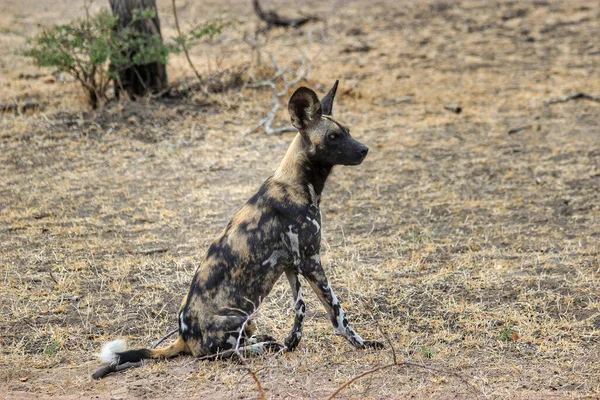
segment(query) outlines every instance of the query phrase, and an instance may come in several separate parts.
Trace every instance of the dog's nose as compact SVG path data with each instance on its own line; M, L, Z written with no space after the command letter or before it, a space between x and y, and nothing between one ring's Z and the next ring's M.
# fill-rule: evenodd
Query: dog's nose
M368 152L369 148L367 146L363 145L362 146L359 150L360 154L364 156L366 156Z

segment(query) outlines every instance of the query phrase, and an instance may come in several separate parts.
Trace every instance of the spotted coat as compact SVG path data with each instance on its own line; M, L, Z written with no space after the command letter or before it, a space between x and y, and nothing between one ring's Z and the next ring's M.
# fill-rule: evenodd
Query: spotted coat
M166 348L154 350L134 350L118 353L121 362L134 361L144 358L170 357L180 353L187 353L199 357L221 354L242 345L253 351L262 351L265 343L273 344L274 339L264 335L254 335L254 323L249 319L284 273L287 277L293 294L294 324L284 342L286 350L293 350L300 342L306 308L299 276L304 277L325 307L336 334L343 335L355 348L382 347L381 343L363 340L352 328L340 303L327 280L320 258L322 228L320 200L327 179L334 165L359 165L366 156L368 148L351 137L348 128L331 116L332 106L338 81L321 102L312 90L300 87L293 95L288 106L293 124L299 131L274 174L265 181L260 188L237 213L212 244L195 272L190 288L183 300L178 314L179 336L174 344Z

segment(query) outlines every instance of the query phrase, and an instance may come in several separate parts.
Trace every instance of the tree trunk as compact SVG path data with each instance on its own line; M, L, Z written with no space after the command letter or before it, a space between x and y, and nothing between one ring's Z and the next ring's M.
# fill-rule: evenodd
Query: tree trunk
M110 5L113 13L119 17L116 29L121 29L124 27L131 27L136 30L145 34L149 37L156 36L162 41L160 26L156 5L156 0L109 0ZM124 90L133 96L142 96L148 93L156 93L164 90L167 86L167 79L166 66L159 62L154 62L149 64L135 65L118 71L119 81L115 83L115 95L118 97L120 90ZM132 23L132 17L135 9L145 10L150 9L156 11L154 18L141 20ZM134 57L135 53L129 55L130 58Z

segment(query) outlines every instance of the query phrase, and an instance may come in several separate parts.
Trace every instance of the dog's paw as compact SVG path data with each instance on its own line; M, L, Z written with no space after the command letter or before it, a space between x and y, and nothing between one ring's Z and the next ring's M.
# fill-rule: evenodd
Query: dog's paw
M301 338L301 334L297 333L289 336L284 340L284 343L287 351L294 351L297 347L299 343Z
M264 345L265 348L268 352L273 353L277 353L281 351L286 348L285 346L281 344L274 341L270 342L265 342Z
M250 344L248 345L264 342L275 342L276 340L273 336L262 334L255 334L257 335L253 335L245 341L245 344Z
M363 348L367 349L368 348L376 349L379 350L385 348L385 346L382 342L369 340L367 340L363 342Z

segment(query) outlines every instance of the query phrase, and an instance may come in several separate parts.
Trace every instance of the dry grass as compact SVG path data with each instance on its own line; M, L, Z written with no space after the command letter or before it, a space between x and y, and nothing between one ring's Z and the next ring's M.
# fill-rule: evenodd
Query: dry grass
M361 2L312 2L301 7L328 19L297 31L273 30L262 49L276 54L280 63L299 65L302 50L316 58L308 84L322 93L338 77L341 84L335 111L372 150L362 166L336 169L323 198L325 267L355 327L363 336L382 340L385 331L394 343L399 358L464 375L468 383L450 374L402 367L366 377L339 394L343 398L599 398L600 383L600 223L600 103L581 100L545 107L544 100L580 91L600 96L599 8L595 1L544 2L432 1L420 4L388 0L365 5ZM104 341L125 336L133 345L148 346L177 324L175 314L195 267L213 237L276 166L292 136L241 135L271 107L267 89L220 93L208 104L201 96L180 101L111 104L104 112L89 113L76 85L39 72L16 53L36 23L65 22L83 11L63 4L44 11L34 0L10 0L0 18L0 52L0 103L42 103L43 111L3 114L0 121L0 329L2 346L0 393L8 398L68 397L135 398L257 398L253 382L238 363L197 361L186 357L148 365L95 383L89 377L98 364L93 355ZM276 358L252 360L269 398L325 398L351 377L391 360L390 352L355 351L334 335L315 296L309 293L306 335L296 352ZM241 68L262 69L242 35L256 28L249 1L180 2L182 24L221 14L246 20L215 43L198 46L192 55L202 73ZM257 322L264 332L282 339L292 325L291 294L282 280L262 306ZM174 59L168 70L172 81L192 74L183 59ZM164 33L175 33L168 2L159 1ZM463 112L456 115L444 109L446 104L461 104ZM287 2L273 0L272 6L283 10ZM276 121L284 125L287 117L282 110ZM354 52L366 42L371 51ZM509 136L509 129L527 127Z

